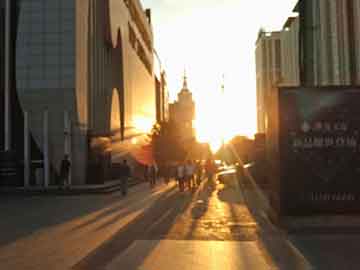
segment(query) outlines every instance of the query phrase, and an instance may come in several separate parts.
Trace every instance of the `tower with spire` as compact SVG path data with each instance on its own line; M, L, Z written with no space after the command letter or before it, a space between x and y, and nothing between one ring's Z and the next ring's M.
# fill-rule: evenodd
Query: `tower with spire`
M194 138L195 134L193 127L193 121L195 118L195 104L193 100L191 91L189 90L188 83L188 79L186 74L186 70L184 70L182 88L178 94L178 99L174 103L170 104L170 121L175 122L179 129L179 135L184 139L189 139Z

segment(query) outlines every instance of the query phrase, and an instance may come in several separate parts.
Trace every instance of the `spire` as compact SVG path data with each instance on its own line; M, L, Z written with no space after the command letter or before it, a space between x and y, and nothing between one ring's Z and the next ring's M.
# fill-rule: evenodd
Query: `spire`
M187 69L184 69L183 84L183 89L188 89L187 81L186 70Z

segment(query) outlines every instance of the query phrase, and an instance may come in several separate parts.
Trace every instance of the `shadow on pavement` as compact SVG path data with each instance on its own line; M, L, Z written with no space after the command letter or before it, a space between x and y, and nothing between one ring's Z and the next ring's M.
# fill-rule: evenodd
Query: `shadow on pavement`
M73 267L74 270L92 270L103 269L114 259L124 251L136 240L155 240L165 238L175 222L177 217L183 213L188 207L192 200L192 193L181 193L173 188L163 194L161 198L156 201L150 208L140 215L127 225L118 231L115 236L95 250ZM134 266L136 270L140 265L157 245L153 244L152 248L149 248L141 254L136 255L143 259L139 261L139 265Z
M125 207L137 200L136 193L137 187L134 187L124 199L119 191L113 194L101 195L73 196L65 197L61 196L51 197L46 196L22 197L17 196L9 198L1 198L0 203L0 211L1 215L0 224L0 231L4 232L8 232L1 235L0 240L0 247L14 242L18 239L26 237L38 231L65 223L75 219L81 218L95 212L108 208L105 212L101 213L94 218L74 228L73 230L79 229L93 222ZM157 192L155 191L150 191L150 196Z
M254 179L250 173L249 173L239 179L239 184L244 197L245 202L248 208L258 225L258 239L260 247L270 263L279 270L286 270L290 269L295 270L301 270L314 269L301 252L294 246L290 242L286 233L282 231L270 222L267 216L269 209L269 204L265 201L265 196L260 188L256 184Z

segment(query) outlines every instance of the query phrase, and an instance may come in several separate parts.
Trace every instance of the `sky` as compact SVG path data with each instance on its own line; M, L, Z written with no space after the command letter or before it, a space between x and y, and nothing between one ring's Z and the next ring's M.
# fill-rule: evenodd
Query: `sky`
M185 68L188 78L188 85L193 94L197 106L196 123L199 138L203 141L219 141L219 136L228 139L237 134L241 134L250 136L256 132L256 97L255 64L255 43L258 31L262 27L268 30L280 30L298 0L181 0L142 0L143 7L152 9L152 19L155 42L155 47L160 57L167 74L170 96L173 101L182 86L182 78ZM221 96L221 85L224 80L224 94Z

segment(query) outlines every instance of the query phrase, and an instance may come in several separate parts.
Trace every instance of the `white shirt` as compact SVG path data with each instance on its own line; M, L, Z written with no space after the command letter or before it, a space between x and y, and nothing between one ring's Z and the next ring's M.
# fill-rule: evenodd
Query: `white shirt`
M180 178L184 177L184 166L183 165L179 165L178 167L177 165L177 176Z
M185 174L188 176L192 176L194 174L195 170L195 166L191 164L186 164L185 167Z

